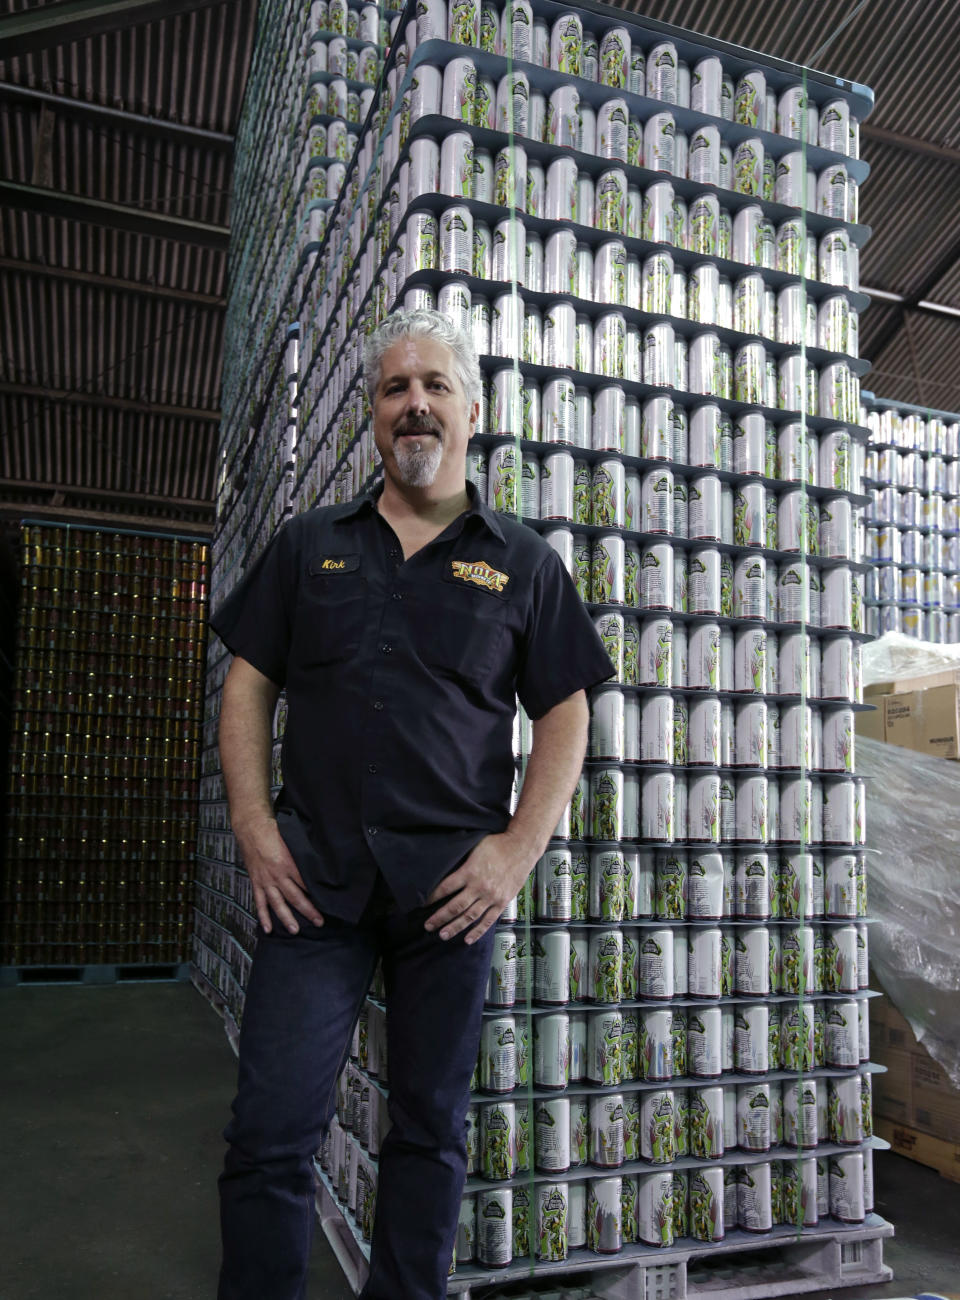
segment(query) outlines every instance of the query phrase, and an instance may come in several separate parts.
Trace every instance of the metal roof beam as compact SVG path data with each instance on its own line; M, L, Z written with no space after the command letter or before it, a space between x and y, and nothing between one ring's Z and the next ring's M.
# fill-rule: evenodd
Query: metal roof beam
M213 507L207 513L194 516L186 510L181 518L158 515L149 511L139 514L128 513L106 507L100 509L71 507L34 501L25 498L17 502L6 502L0 499L0 518L18 522L26 518L48 520L52 523L67 522L118 528L122 527L136 531L154 533L169 533L174 536L182 536L185 531L197 534L200 540L208 540L214 532ZM128 499L132 507L136 504L136 498L132 494Z
M0 96L23 101L38 107L47 106L59 114L70 117L90 118L120 128L130 129L187 145L228 151L233 149L234 138L226 134L115 108L6 82L0 82Z
M904 325L906 312L917 310L921 302L927 303L940 281L950 272L960 259L960 240L956 240L938 260L919 286L903 298L901 303L894 306L891 318L873 343L869 355L865 358L874 364Z
M914 154L922 154L956 165L960 165L960 149L879 127L868 122L863 122L860 128L861 137Z
M218 4L223 0L64 0L60 3L44 5L9 14L0 19L0 60L5 60L40 50L80 41L122 28L161 20L174 15Z
M43 277L142 296L180 302L189 305L222 310L226 309L226 298L167 286L154 285L68 268L0 257L0 270L23 274L30 277Z
M27 492L33 495L64 499L71 497L93 498L108 503L133 504L147 508L179 509L208 513L214 509L214 502L205 500L163 496L137 492L126 492L90 486L58 484L19 479L0 479L0 497L7 493Z
M221 411L201 409L141 401L102 394L85 393L78 391L59 390L47 387L6 382L0 382L0 396L23 397L40 401L84 405L129 413L168 417L186 420L195 420L220 425Z
M23 211L75 221L92 223L123 231L198 245L226 252L229 242L229 228L153 212L127 205L63 193L57 190L0 180L0 203Z

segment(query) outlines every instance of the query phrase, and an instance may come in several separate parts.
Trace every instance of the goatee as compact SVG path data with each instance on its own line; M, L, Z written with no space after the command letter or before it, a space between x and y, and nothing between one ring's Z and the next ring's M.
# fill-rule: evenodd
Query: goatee
M406 485L414 487L428 487L432 485L439 470L442 458L442 431L437 421L430 414L419 418L411 416L394 433L394 452L399 476ZM432 435L408 444L399 440L404 437L416 438L417 434Z
M398 472L401 479L407 486L422 488L431 486L435 480L442 460L442 446L438 441L428 444L426 438L423 443L408 445L395 444L394 453Z

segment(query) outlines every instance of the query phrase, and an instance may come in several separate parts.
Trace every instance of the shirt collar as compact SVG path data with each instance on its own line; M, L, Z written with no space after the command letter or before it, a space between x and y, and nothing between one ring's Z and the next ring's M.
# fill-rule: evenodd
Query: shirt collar
M467 481L466 489L470 502L466 515L465 524L475 519L503 544L507 543L500 523L495 512L490 509L481 499L474 483ZM372 513L383 490L382 481L369 491L362 494L349 503L335 522L341 524Z

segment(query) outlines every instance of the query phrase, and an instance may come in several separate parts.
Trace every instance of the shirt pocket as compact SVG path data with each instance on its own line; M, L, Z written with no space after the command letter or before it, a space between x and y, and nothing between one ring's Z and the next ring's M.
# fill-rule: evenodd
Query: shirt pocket
M435 591L416 594L416 629L414 637L417 654L421 661L439 676L448 676L476 686L484 686L500 666L507 641L505 634L507 603L478 592L460 591L444 583Z
M352 658L358 650L361 642L367 605L367 583L357 571L333 575L307 576L301 585L294 627L293 648L294 662L301 668L324 667Z

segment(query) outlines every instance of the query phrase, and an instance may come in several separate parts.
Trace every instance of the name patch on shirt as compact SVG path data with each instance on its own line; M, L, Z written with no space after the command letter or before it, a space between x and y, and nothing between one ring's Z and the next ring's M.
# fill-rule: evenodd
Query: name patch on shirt
M360 568L360 554L350 555L318 556L311 559L309 566L309 572L311 576L353 572Z
M451 566L454 578L479 586L489 591L502 592L509 581L509 575L495 569L483 561L472 562L453 560Z

